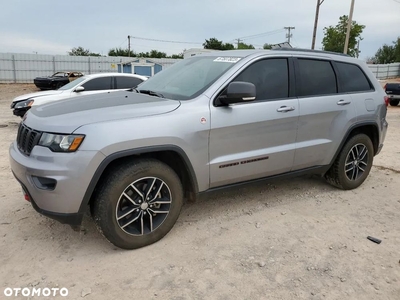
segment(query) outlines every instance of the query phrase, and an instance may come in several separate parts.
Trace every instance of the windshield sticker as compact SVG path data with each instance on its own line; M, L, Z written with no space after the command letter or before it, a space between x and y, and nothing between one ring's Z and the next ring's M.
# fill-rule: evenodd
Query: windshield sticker
M215 59L214 62L225 62L232 63L236 63L242 58L236 57L219 57Z

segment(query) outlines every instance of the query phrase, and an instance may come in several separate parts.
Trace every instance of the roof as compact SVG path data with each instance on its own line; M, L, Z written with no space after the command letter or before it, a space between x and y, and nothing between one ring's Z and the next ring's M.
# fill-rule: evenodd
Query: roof
M268 53L276 55L276 54L293 55L298 55L299 53L308 54L308 55L313 54L317 56L323 56L327 57L332 58L332 56L339 56L351 58L350 56L345 54L325 51L307 49L293 48L278 48L280 49L266 50L237 50L217 51L210 53L205 53L201 56L213 56L230 57L228 56L236 57L240 57L242 58L250 56L255 56Z
M135 74L126 73L110 72L104 72L104 73L86 74L85 77L88 78L94 78L110 76L119 76L134 77L142 79L144 79L144 80L148 78L149 77Z

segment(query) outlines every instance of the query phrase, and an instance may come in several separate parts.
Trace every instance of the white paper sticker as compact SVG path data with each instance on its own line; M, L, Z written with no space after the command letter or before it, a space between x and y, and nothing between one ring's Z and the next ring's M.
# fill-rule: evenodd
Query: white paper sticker
M236 63L242 58L236 57L219 57L214 60L216 62L225 62L232 63Z

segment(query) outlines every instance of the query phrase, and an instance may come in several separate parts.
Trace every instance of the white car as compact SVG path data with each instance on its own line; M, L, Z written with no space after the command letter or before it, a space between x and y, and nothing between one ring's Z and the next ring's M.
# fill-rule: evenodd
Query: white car
M58 89L59 90L44 91L22 95L15 98L11 105L14 115L22 117L30 108L30 107L74 97L85 95L123 90L134 88L139 84L148 79L148 77L134 74L116 73L102 73L98 74L94 74L82 76Z

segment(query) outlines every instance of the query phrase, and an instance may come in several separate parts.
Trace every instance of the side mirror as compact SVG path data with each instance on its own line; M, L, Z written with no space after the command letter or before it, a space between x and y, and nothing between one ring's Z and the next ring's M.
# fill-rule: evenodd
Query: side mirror
M84 91L86 89L82 86L78 86L74 91L74 92L78 92L76 93Z
M222 104L227 105L255 100L256 98L256 88L254 84L247 82L235 81L237 82L232 82L228 85L226 95L220 97L219 100Z

